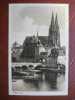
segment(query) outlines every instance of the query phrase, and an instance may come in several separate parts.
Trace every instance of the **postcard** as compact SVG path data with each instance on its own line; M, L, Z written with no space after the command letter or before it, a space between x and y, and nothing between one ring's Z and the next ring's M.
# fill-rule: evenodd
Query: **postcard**
M69 5L67 4L43 3L14 3L16 4L13 3L9 4L9 31L8 50L9 58L8 62L9 76L8 74L9 80L8 79L9 87L9 95L26 95L31 96L29 95L35 96L44 95L42 96L47 96L68 95L68 87L69 63L68 65L69 61Z

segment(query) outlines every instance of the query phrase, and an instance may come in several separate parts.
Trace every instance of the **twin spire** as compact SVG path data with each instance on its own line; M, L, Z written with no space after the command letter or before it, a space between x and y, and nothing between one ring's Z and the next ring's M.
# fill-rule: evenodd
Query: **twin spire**
M57 17L57 13L54 21L54 15L52 11L52 15L50 28L52 31L55 31L56 28L56 30L59 29L58 21Z
M54 19L54 14L52 13L51 23L49 29L49 36L48 43L51 48L51 46L55 46L59 47L60 45L60 35L58 21L57 15L56 13L55 20Z

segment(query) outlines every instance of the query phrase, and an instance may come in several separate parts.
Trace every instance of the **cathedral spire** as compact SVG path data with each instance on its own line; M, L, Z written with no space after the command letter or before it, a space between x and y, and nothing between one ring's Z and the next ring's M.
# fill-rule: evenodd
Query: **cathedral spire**
M54 31L54 15L52 11L52 16L51 20L50 31Z
M56 46L58 46L59 48L60 44L60 36L59 27L57 15L56 13L55 22L55 32L56 44L55 42Z
M56 13L55 22L55 26L57 31L59 31L59 27L58 22L57 14Z
M52 11L51 23L49 29L49 34L48 43L50 47L54 45L53 40L54 28L55 23L54 22L54 15Z

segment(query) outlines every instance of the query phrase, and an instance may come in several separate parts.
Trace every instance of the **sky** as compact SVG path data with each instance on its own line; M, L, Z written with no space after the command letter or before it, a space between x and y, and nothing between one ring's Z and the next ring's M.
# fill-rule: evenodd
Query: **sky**
M52 12L54 13L54 19L57 13L58 18L59 30L60 28L59 32L60 30L60 37L61 45L67 45L68 41L69 28L68 25L69 21L67 20L69 19L68 14L69 16L68 5L66 4L26 4L22 3L24 4L9 4L9 37L10 45L16 41L21 44L23 44L23 42L27 35L28 36L36 35L37 31L39 33L37 34L44 36L48 36L48 33L51 20Z

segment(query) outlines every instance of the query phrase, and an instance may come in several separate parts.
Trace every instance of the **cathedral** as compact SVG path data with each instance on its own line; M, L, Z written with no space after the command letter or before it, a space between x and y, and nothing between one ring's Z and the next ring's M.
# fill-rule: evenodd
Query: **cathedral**
M39 35L38 31L35 37L35 35L33 36L27 36L24 41L21 49L22 49L20 54L17 55L20 55L20 58L26 61L28 58L28 61L31 61L32 58L32 61L36 61L41 57L45 57L46 58L49 53L50 55L49 50L51 50L51 48L60 48L60 35L58 21L57 14L54 18L54 16L52 12L51 22L49 27L49 31L48 36L39 36Z
M52 12L51 23L49 27L49 35L47 36L39 36L39 35L38 31L36 36L34 36L26 37L26 38L23 44L23 51L21 55L21 57L25 58L29 58L33 59L31 58L36 59L37 58L38 60L39 55L43 52L48 52L47 48L50 49L53 47L57 48L58 47L59 49L60 45L60 35L58 21L57 15L56 15L54 20L54 16Z

